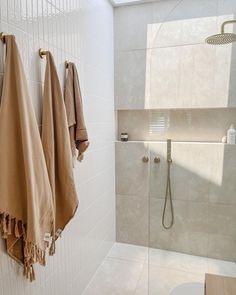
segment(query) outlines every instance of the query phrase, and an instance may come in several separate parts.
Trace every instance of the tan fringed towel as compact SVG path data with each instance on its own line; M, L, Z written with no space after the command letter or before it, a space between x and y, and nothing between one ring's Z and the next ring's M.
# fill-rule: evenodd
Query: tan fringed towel
M46 233L51 233L52 229L53 206L52 201L52 194L39 132L31 100L28 93L27 84L19 53L14 36L5 36L6 48L6 53L5 72L3 82L2 98L0 108L0 163L1 167L0 186L0 228L2 237L6 240L7 252L12 257L18 262L24 266L24 273L31 281L34 280L34 275L33 264L37 262L45 266L45 251L47 243L44 239Z
M46 52L46 58L47 60L45 77L43 101L42 128L42 142L49 176L53 194L55 214L54 242L66 225L74 215L78 205L78 201L74 181L70 143L66 114L65 105L61 91L60 85L53 58L50 52ZM50 251L51 256L55 253L55 243L52 243Z
M83 154L88 147L89 146L87 130L86 129L83 112L83 106L81 93L78 75L75 64L73 63L68 63L68 72L66 81L65 92L65 101L67 116L69 131L70 135L71 147L73 158L76 153L76 148L78 151L78 160L81 161L83 160Z

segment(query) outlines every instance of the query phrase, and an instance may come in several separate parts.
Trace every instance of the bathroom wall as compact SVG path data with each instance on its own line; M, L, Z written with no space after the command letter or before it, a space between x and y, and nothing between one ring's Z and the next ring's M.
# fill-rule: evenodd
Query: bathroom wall
M220 46L210 46L205 43L205 38L211 35L219 33L223 21L235 18L236 4L235 0L164 0L151 3L115 8L115 104L117 109L188 108L203 108L236 106L236 92L235 88L236 78L236 45ZM232 32L233 26L226 26L227 32Z
M236 186L235 180L236 174L236 145L225 145L220 143L172 142L171 184L174 212L174 224L172 228L167 230L162 227L162 218L167 176L166 151L166 142L130 142L126 143L116 142L116 179L117 201L117 240L122 242L148 246L156 248L227 260L236 261L236 220L235 216L236 206L236 200L235 196ZM168 202L166 213L166 224L170 223L170 208ZM143 156L148 156L150 160L147 164L142 161ZM160 163L153 162L155 157L160 157Z
M40 47L51 50L54 57L60 78L62 88L64 87L65 71L65 60L76 62L80 78L83 97L85 117L91 144L83 162L77 163L74 171L80 204L76 216L66 228L57 244L56 256L48 258L47 267L36 267L37 282L30 283L22 277L22 269L10 258L5 253L5 249L2 239L0 245L0 294L10 295L23 294L38 294L77 295L81 293L115 241L115 205L114 170L114 139L115 129L114 125L113 56L113 9L108 0L95 1L91 0L67 0L61 1L41 0L0 0L0 30L9 33L15 34L21 53L32 99L35 107L39 128L41 123L42 91L44 76L45 60L39 58L38 51ZM0 44L0 71L1 79L3 74L3 54L4 46Z
M115 8L115 106L117 110L117 141L121 132L129 132L129 143L116 142L116 189L117 241L154 247L169 250L235 261L236 244L235 193L235 172L236 146L222 145L221 140L231 123L236 123L236 45L212 46L205 44L205 38L220 32L221 24L226 20L235 19L236 11L236 2L232 0L163 0L137 5ZM175 224L171 230L163 230L162 225L163 198L165 193L166 177L166 138L173 138L173 162L171 170L171 179L174 204ZM226 26L227 32L236 31L236 26ZM153 162L155 155L162 159L159 165ZM143 156L149 156L149 163L142 163Z

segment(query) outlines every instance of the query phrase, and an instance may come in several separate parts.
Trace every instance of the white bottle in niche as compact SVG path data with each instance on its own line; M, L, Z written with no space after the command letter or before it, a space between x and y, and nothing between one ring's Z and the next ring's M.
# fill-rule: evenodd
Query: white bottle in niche
M236 142L236 129L235 131L234 126L232 123L231 125L227 132L227 143L230 144L235 144Z

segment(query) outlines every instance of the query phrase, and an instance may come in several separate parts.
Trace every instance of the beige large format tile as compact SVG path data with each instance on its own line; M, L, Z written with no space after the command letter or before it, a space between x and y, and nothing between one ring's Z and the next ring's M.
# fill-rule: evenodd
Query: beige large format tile
M148 104L149 108L191 108L228 107L228 97L230 73L230 61L231 52L227 47L222 54L224 61L224 67L221 66L221 71L216 76L216 70L220 67L218 64L222 65L221 60L216 57L217 48L208 46L205 44L158 48L147 51L147 60L150 60L151 65L149 74L150 78L150 98L146 97L145 99Z
M109 258L107 258L100 267L94 277L90 283L88 287L82 295L110 295L114 294L121 295L129 295L134 294L143 266L143 264L138 262L125 261Z
M214 108L231 106L235 106L235 99L232 98L233 87L229 88L236 80L236 75L231 69L231 48L229 47L219 49L205 44L189 44L191 45L158 48L120 52L116 56L115 79L115 87L116 109L150 109L191 108Z
M148 295L152 294L154 295L159 294L164 295L168 295L176 288L184 284L190 283L198 285L199 289L204 290L204 273L200 274L194 274L190 272L181 271L176 269L170 268L161 267L156 265L145 265L142 272L140 279L136 288L135 295Z
M150 227L149 231L150 239L150 246L152 247L169 250L198 255L206 256L207 252L208 238L207 227L205 227L207 220L204 215L205 213L200 211L194 213L194 217L191 213L191 206L189 209L190 201L183 201L175 200L173 201L174 211L174 224L172 228L166 231L162 226L162 217L164 204L164 200L156 199L151 198L150 205ZM166 217L166 224L169 224L170 216L170 211L168 206ZM201 203L196 203L196 207L200 209L204 208L204 203L201 207ZM206 220L202 219L202 215Z
M148 257L148 248L146 247L129 244L119 243L115 243L108 255L108 257L119 259L130 260L134 261L141 262L147 261Z
M198 2L194 1L183 2L176 0L171 1L162 1L155 3L149 3L142 5L127 7L120 7L115 10L115 46L116 50L128 50L170 46L197 43L202 43L206 37L215 33L217 28L216 24L217 16L217 2L210 0L202 1Z
M114 18L115 50L118 51L123 50L144 49L147 47L148 37L148 24L152 23L152 15L153 7L152 3L148 3L143 5L131 6L120 7L115 9Z
M201 283L203 287L204 285L204 273L200 274L194 274L190 272L185 272L170 268L166 268L160 267L154 265L150 265L149 268L149 295L154 295L158 294L165 295L170 295L171 292L177 287L185 283Z
M214 150L214 145L195 143L178 143L172 142L172 152L171 177L171 182L173 199L179 200L204 202L208 202L208 197L209 187L211 180L212 163L213 159L212 154ZM165 141L164 143L149 143L151 162L150 185L150 196L158 198L164 198L165 194L167 177L167 165L166 161L167 157L167 145ZM155 156L160 156L161 162L158 164L152 163Z
M148 269L147 264L144 264L142 271L140 275L139 281L138 281L134 295L149 295L149 267Z
M149 163L144 163L141 159L145 156L149 156L148 145L145 143L129 143L117 142L116 145L116 194L126 195L145 196L147 197L149 192Z
M164 201L165 200L161 199L150 198L150 236L152 236L152 233L155 231L157 238L160 234L160 237L163 229L163 235L164 233L168 234L176 232L181 233L183 233L187 231L188 227L188 203L187 201L177 200L173 200L174 214L174 224L172 228L168 231L164 230L162 227L162 218L164 206ZM170 211L171 213L169 202L168 203L166 207L165 222L166 225L169 225L171 221L171 216Z
M236 267L235 263L194 256L168 251L163 251L155 249L150 249L149 256L149 270L144 268L140 279L136 289L136 294L158 294L154 292L160 291L165 292L160 294L170 294L166 290L174 290L174 288L179 286L184 283L203 283L205 273L210 272L216 274L232 276L236 276ZM165 283L169 279L169 285ZM147 291L149 284L149 293Z
M235 194L236 188L236 181L235 183L236 175L236 145L219 145L217 148L217 153L215 153L215 157L214 162L213 171L216 182L216 185L211 185L209 193L209 198L210 202L214 203L231 204L236 204L236 198Z
M236 277L236 263L234 262L230 262L221 260L213 259L208 259L208 273L210 273L227 276Z
M151 248L149 250L149 258L148 263L151 265L155 265L161 267L187 272L190 272L201 275L208 271L208 259L204 257L189 255L181 253Z
M125 51L129 50L151 48L160 45L160 41L158 37L160 28L162 26L163 22L180 1L178 0L174 0L170 1L161 1L157 3L148 3L141 5L121 7L115 9L114 30L115 28L115 51Z
M146 50L136 50L138 51L119 52L115 57L115 109L141 109L145 108L146 77L146 62L147 54Z
M231 262L222 260L214 259L205 257L183 254L176 252L169 251L151 248L149 250L148 264L152 265L156 265L156 266L168 268L186 272L190 272L201 275L207 272L217 274L228 276L236 276L236 266L235 262Z
M205 38L218 32L223 21L233 18L236 8L233 0L227 1L202 0L174 1L159 1L155 3L130 7L117 8L115 15L116 65L116 108L121 109L162 108L172 108L219 107L236 106L235 91L236 74L235 67L236 46L232 45L220 47L213 47L205 44ZM232 32L232 26L228 26L227 30Z
M150 248L148 258L146 255L149 248L126 244L116 243L110 252L108 257L100 267L83 295L108 295L122 294L149 295L151 294L170 295L172 291L184 284L196 284L200 289L204 290L204 277L206 272L223 275L232 276L236 276L236 263L202 257L189 255L169 251ZM146 262L143 260L146 256Z
M147 240L152 247L229 260L235 260L235 239L236 235L235 200L234 192L236 191L235 182L236 150L235 146L205 143L187 143L172 142L171 183L174 213L174 224L171 229L165 230L162 225L162 218L167 178L166 147L166 142L149 143L150 166L135 162L137 158L141 157L141 153L148 150L142 142L117 143L119 162L116 166L120 168L117 178L117 190L124 193L117 195L117 237L119 242L136 243L140 245L147 245ZM166 224L170 224L170 203L168 200L165 219ZM154 157L160 157L160 163L154 163ZM150 191L149 197L145 197L145 188L148 193L148 186ZM121 165L121 158L125 159ZM145 177L143 177L143 168L145 172ZM121 177L125 177L124 182Z
M212 257L225 260L232 261L236 262L236 236L218 235L210 234L209 236L208 253L208 257Z
M214 34L217 28L216 23L217 17L217 11L218 5L217 1L212 0L200 1L191 0L189 1L179 1L178 4L174 6L168 15L163 23L161 28L156 35L153 43L153 47L159 47L157 46L165 47L179 45L198 43L203 43L205 38L210 35ZM155 10L158 10L159 4L157 2Z
M122 242L145 246L149 245L148 244L149 238L148 232L149 234L148 227L149 222L148 211L148 198L140 196L133 196L117 195L116 200L116 227L117 241Z
M179 65L180 61L179 54L180 49L166 48L160 48L156 49L151 49L146 52L150 57L151 62L150 71L150 79L149 83L150 85L150 96L147 101L148 108L171 108L176 106L178 97L179 77Z
M203 202L204 203L188 202L188 206L186 214L187 214L188 222L187 220L188 231L191 233L197 232L200 233L208 233L209 229L208 228L209 222L208 224L208 219L209 209L207 203Z
M231 236L236 237L236 205L213 204L209 204L209 207L208 212L209 210L208 219L208 229L209 233L211 233L221 235L227 235Z

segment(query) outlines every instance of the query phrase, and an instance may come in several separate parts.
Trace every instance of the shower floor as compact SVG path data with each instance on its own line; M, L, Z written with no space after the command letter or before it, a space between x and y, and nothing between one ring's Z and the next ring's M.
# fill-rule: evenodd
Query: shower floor
M172 290L178 286L185 283L199 283L203 291L204 281L204 277L206 272L217 274L236 277L236 263L213 259L183 254L169 251L154 249L132 245L119 243L115 243L107 256L99 268L83 294L84 295L149 295L170 295Z

